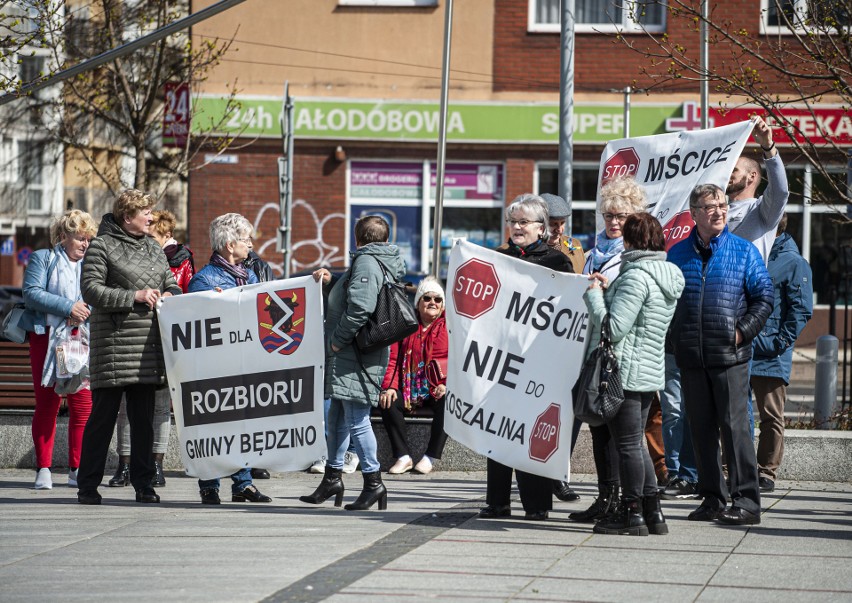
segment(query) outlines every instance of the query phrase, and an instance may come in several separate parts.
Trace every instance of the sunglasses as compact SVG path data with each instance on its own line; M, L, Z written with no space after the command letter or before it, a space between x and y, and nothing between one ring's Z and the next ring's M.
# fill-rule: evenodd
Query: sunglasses
M443 297L437 296L423 295L420 299L428 303L433 301L438 304L444 303L443 302Z

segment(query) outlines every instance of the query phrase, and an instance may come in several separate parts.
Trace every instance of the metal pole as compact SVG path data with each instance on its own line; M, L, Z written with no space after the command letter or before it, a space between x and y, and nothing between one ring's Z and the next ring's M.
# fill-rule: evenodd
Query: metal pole
M815 386L814 399L814 424L817 429L831 429L830 418L836 403L837 389L838 339L831 335L823 335L817 339L816 350Z
M700 39L700 66L702 78L700 83L701 129L707 129L709 122L709 83L708 79L709 65L709 47L708 28L707 23L709 18L708 5L707 0L701 0L701 15L699 31Z
M453 0L445 0L445 17L444 40L442 67L442 83L439 118L439 134L436 176L436 191L433 240L433 252L431 273L440 279L441 238L443 210L444 179L446 146L446 121L448 98L449 76L451 49L452 20Z
M566 235L570 241L573 233L572 214L571 210L573 205L572 198L573 129L574 56L575 4L575 0L561 0L561 44L560 67L560 121L558 194L568 203L569 213L566 219L565 230Z
M17 91L3 95L0 99L0 106L25 96L32 92L70 78L108 62L112 61L153 43L172 34L192 26L245 1L246 0L222 0L211 6L156 30L138 39L103 53L57 73L44 80L23 86Z
M291 270L292 204L293 147L293 101L289 94L289 81L284 84L284 91L280 121L282 136L282 150L283 156L279 158L279 209L280 221L277 238L278 250L283 254L283 272L284 278L289 278Z
M624 118L623 116L624 124L624 138L630 138L630 112L631 94L632 90L630 86L627 86L624 90Z

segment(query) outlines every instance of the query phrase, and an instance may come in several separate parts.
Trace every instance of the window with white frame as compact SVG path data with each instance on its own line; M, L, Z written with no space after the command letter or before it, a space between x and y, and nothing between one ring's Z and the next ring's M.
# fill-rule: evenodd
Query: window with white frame
M45 200L43 143L36 141L30 141L18 140L18 176L26 195L27 210L31 212L42 212L47 210Z
M575 0L575 32L593 32L639 31L660 32L665 31L665 14L666 2L658 0ZM529 0L529 15L528 30L534 32L560 32L560 0Z
M852 9L848 0L761 0L761 28L764 33L784 33L792 30L803 32L810 29L825 30L848 28L852 25Z
M438 0L338 0L338 4L342 6L351 6L404 7L426 7L438 5Z

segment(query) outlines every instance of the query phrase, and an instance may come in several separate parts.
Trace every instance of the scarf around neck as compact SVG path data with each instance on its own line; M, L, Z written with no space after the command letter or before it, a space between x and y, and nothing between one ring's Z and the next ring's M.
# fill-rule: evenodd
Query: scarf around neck
M231 264L222 256L219 253L215 252L210 257L209 263L220 268L232 276L235 280L237 286L246 285L248 280L248 271L241 265L235 265Z
M623 237L613 239L607 238L605 230L597 234L595 247L591 251L592 268L596 271L600 270L605 263L620 253L624 251L623 241Z

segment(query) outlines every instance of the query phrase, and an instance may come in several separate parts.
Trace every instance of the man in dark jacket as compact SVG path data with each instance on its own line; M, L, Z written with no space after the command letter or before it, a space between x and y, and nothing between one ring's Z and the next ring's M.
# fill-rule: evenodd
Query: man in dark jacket
M705 500L687 519L696 521L714 521L737 525L760 523L760 499L757 464L747 416L749 366L752 350L751 342L759 333L771 311L773 298L772 284L760 254L753 244L729 232L727 225L727 203L722 189L712 183L695 186L690 196L690 212L696 226L689 238L671 248L668 260L681 267L687 285L679 301L672 327L675 359L681 371L683 395L695 450L698 470L698 490ZM721 466L720 436L724 446L730 475L732 506L726 510L728 492Z
M760 416L760 430L757 453L759 472L759 485L762 492L774 491L776 474L782 460L784 449L784 410L787 386L790 378L794 343L813 314L813 289L811 268L801 255L795 241L786 232L787 218L786 214L779 224L776 238L769 256L768 271L773 282L775 294L772 312L763 329L754 342L754 355L751 372L751 383Z

